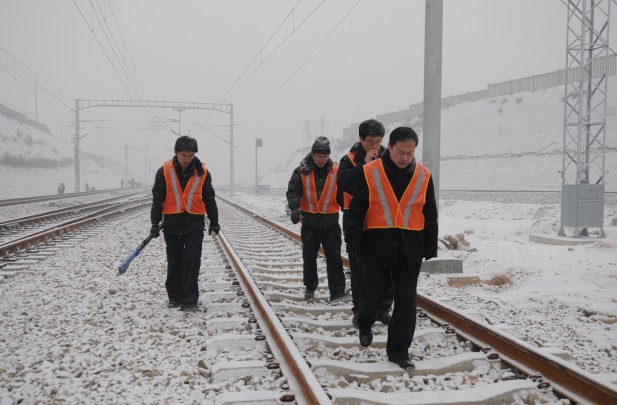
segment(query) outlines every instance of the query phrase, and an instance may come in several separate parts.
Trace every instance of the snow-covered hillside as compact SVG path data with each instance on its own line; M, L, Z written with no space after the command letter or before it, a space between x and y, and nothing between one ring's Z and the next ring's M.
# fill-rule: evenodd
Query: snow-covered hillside
M74 192L74 151L72 143L58 138L9 116L0 113L0 199L52 194L56 193L58 184L62 182L66 184L66 192ZM106 158L85 152L81 152L81 191L85 190L85 185L99 189L120 187L120 178L125 174L122 166Z
M559 191L561 187L562 149L563 137L564 91L561 86L549 89L497 97L476 102L459 104L442 110L440 184L442 189L525 190L550 190ZM606 140L606 191L617 191L617 84L614 80L609 80L609 85ZM310 149L305 148L293 152L290 157L261 179L259 184L268 184L272 187L286 187L292 171ZM344 139L333 144L332 158L339 161L356 139ZM420 144L416 153L417 159L422 160L422 125L419 117L412 117L412 125L420 136ZM386 125L385 145L390 131L399 125ZM491 170L479 170L487 167Z

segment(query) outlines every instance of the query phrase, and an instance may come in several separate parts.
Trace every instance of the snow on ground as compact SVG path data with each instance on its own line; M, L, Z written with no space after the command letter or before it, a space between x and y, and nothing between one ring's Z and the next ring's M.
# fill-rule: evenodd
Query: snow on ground
M200 362L215 363L216 350L204 351L208 314L182 312L175 308L167 308L167 296L164 285L166 270L164 238L155 239L133 262L124 275L118 276L117 267L149 232L149 214L144 212L105 226L98 235L65 249L0 283L0 404L69 403L158 403L165 404L212 403L221 386L232 385L225 391L242 390L242 381L210 382L200 374ZM216 255L213 242L206 237L204 250ZM203 272L200 279L202 294L206 281Z
M68 400L81 403L116 402L120 397L125 402L211 403L219 387L200 377L198 364L208 353L199 351L204 339L204 319L198 314L186 314L166 308L164 246L162 238L155 240L134 262L126 275L118 278L116 266L148 232L148 214L144 213L107 228L77 245L67 249L0 283L0 404L10 404L21 399L26 403L44 403ZM536 345L560 349L575 358L578 365L593 373L617 373L617 298L617 226L605 225L606 239L593 238L593 243L583 246L556 246L529 242L529 234L555 235L560 207L552 203L506 203L441 199L440 236L463 234L468 247L448 253L463 260L465 277L479 277L477 282L456 287L449 275L421 275L420 287L426 294L453 302L456 306L481 313L493 324L509 324L520 337ZM252 206L261 213L294 229L286 215L284 197L239 195L232 198ZM617 216L617 208L614 203L605 210L607 224Z
M576 359L578 365L592 373L617 373L617 277L617 226L611 223L617 216L617 205L613 202L605 208L605 239L598 239L594 229L590 229L590 244L577 246L567 245L553 245L531 242L530 235L557 237L560 220L560 205L552 203L506 203L441 199L440 204L440 237L461 235L470 246L460 246L458 250L447 250L442 243L440 256L445 254L463 261L463 275L433 274L422 274L419 288L426 294L437 298L450 300L462 308L481 313L494 324L506 324L515 329L518 336L540 347L554 347L566 352ZM263 197L248 195L240 195L233 198L251 206L263 215L276 220L291 228L296 228L285 215L285 197Z

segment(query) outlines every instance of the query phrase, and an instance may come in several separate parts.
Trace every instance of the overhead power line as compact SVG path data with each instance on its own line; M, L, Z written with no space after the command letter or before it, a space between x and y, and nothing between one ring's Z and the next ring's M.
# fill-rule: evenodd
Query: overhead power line
M306 63L312 56L331 36L357 6L361 2L358 0L351 8L332 29L326 36L307 56L302 62L288 77L275 91L254 110L249 114L247 118L242 121L239 125L242 125L249 121L255 113L259 110L273 98L291 79Z
M147 93L135 66L134 62L123 35L121 31L114 12L112 7L108 0L107 3L111 12L113 19L119 34L122 41L122 44L125 49L134 72L137 79L145 97L148 98Z
M296 3L278 26L266 41L260 48L253 58L238 77L219 99L217 103L224 103L237 93L252 76L297 32L302 28L309 18L313 16L316 11L324 4L326 0L321 1L300 23L297 27L295 25L290 34L286 37L264 58L263 57L264 50L270 43L275 36L280 30L288 19L293 16L295 10L302 0L298 0ZM260 62L247 77L242 78L260 56L263 56ZM212 112L208 112L199 120L194 125L206 120L211 116ZM229 94L236 84L238 84L236 88Z
M242 81L234 91L230 94L228 98L234 95L263 65L300 29L304 24L317 10L326 0L324 0L318 4L308 16L300 23L298 27L293 30L271 53L266 56L260 63L251 73L251 74Z
M90 24L78 4L73 0L74 4L105 57L111 65L122 85L133 100L142 101L146 99L145 95L146 91L140 78L121 30L112 7L108 0L105 1L112 15L114 22L116 28L122 41L122 48L118 43L111 28L108 23L104 11L101 7L98 0L95 0L96 7L92 0L88 0L93 16L96 20L102 31L110 51L107 51L99 37L95 32L94 22ZM148 123L152 120L151 115L148 110L140 107L139 111ZM130 68L124 56L123 48L126 51L132 67Z
M90 25L83 13L75 1L75 0L72 1L85 22L100 48L108 61L111 65L124 88L125 88L131 97L133 97L127 85L113 62L97 36L94 32L94 28Z
M133 90L136 98L139 101L143 101L146 99L145 90L130 56L130 51L129 51L123 36L109 0L105 0L113 17L117 30L122 41L123 48L126 52L130 59L133 67L132 72L129 67L124 56L124 53L118 43L108 23L104 10L102 10L98 0L95 0L97 6L98 12L94 7L92 0L89 1L96 16L97 20L107 39L108 43ZM151 121L151 117L147 109L143 108L138 109L146 121ZM106 24L104 28L101 20ZM108 36L105 29L106 28L109 34ZM101 18L99 18L99 14L100 12ZM137 80L133 77L134 75Z

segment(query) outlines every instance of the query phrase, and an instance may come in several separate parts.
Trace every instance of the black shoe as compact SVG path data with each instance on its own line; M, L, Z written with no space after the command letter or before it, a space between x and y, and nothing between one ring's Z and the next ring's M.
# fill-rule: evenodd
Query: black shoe
M359 316L358 314L354 314L352 318L352 323L355 328L359 328Z
M305 300L310 300L314 299L315 290L310 290L306 289L305 292L304 296Z
M198 312L199 310L198 305L196 304L185 304L180 307L180 311L187 312Z
M343 298L348 295L347 294L344 290L343 292L337 293L334 294L330 296L330 302L333 302L341 299L342 298Z
M390 361L395 363L405 370L412 370L416 368L414 363L408 358L403 358L405 359L395 360L390 360Z
M167 307L170 308L179 308L181 306L180 303L177 302L172 300L169 300L167 304Z
M391 320L391 315L386 311L383 312L379 313L377 316L377 321L379 321L383 324L388 326Z
M364 331L360 330L359 334L360 342L361 346L366 347L370 346L372 342L373 338L373 335L371 330L369 329L368 331Z

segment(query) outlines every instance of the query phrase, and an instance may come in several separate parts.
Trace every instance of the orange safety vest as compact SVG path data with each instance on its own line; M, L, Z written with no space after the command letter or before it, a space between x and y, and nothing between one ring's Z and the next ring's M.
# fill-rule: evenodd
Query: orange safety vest
M197 215L206 215L206 207L202 197L202 190L207 174L206 166L202 163L204 174L199 176L196 168L194 175L191 176L184 190L182 190L172 159L163 164L164 173L166 185L166 198L163 204L162 214L176 214L184 212Z
M346 210L348 209L351 201L353 197L354 196L346 192L343 192L344 201L343 202L343 209ZM355 161L355 154L350 151L350 152L346 153L351 162L354 167L357 165Z
M336 182L336 175L338 171L338 163L333 163L332 168L328 174L324 187L321 194L321 198L317 200L314 176L313 170L309 175L301 174L303 188L303 192L300 204L300 210L310 213L316 213L327 214L336 213L341 209L336 200L337 187Z
M408 230L420 230L424 229L425 220L422 210L426 200L426 193L430 177L430 170L420 163L416 163L413 176L399 202L384 171L382 159L378 159L366 164L363 168L369 191L369 204L364 223L364 229L389 228L396 228Z

